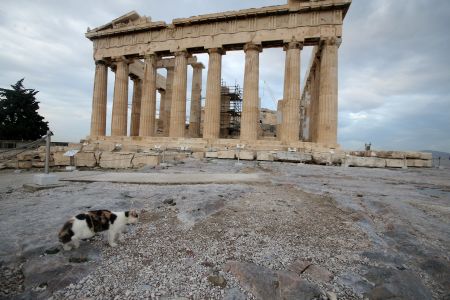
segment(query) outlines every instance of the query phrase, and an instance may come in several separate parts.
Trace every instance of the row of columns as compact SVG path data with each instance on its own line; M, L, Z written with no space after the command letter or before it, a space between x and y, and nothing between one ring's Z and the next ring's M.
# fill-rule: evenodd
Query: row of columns
M337 132L337 53L338 43L334 40L324 42L319 65L310 75L308 88L312 96L311 104L308 110L310 122L310 135L314 142L335 144ZM175 52L175 63L173 67L167 67L166 90L161 96L160 113L164 134L170 137L185 137L187 72L189 53L184 51ZM280 104L281 118L278 135L283 142L294 142L300 139L300 56L303 44L295 40L285 44L286 59L285 63L283 100ZM156 132L156 74L158 57L154 54L144 56L144 79L134 78L134 91L130 135L154 136ZM257 140L258 134L260 105L259 100L259 54L262 50L261 45L249 43L244 46L245 64L243 106L241 121L241 140ZM218 139L220 135L221 81L222 56L226 52L220 48L208 49L209 56L203 136L207 139ZM116 70L111 131L112 136L125 136L127 132L128 78L128 65L130 61L125 58L115 59ZM105 136L106 118L106 99L107 65L99 60L96 65L91 128L91 136ZM200 137L202 64L193 65L194 72L192 83L191 112L189 130L189 137Z
M111 126L111 136L127 136L128 100L128 76L133 80L133 95L130 128L130 136L155 136L157 130L156 115L157 65L158 55L145 55L144 60L144 74L142 79L135 75L129 73L129 64L133 62L123 57L112 60L115 77ZM170 135L171 116L171 111L179 112L173 114L175 120L179 118L181 114L185 115L186 93L181 90L186 90L187 68L187 62L182 58L177 61L175 58L175 66L167 66L166 90L159 89L160 96L160 118L164 132ZM91 136L106 136L107 89L108 65L107 61L96 61L95 77L91 121ZM190 133L190 137L200 137L201 99L202 63L191 63L194 70L193 77L191 112L190 121L193 125ZM180 74L186 74L184 78L177 78L178 81L175 85L177 88L176 101L172 101L175 69L181 68ZM175 132L171 135L178 136L180 131L184 131L184 121L176 122L172 127ZM178 83L186 83L180 88ZM171 108L173 103L175 107Z
M305 89L304 98L307 94L310 101L304 101L307 103L306 112L306 118L309 124L306 126L309 128L307 140L311 142L332 145L337 145L338 105L338 51L341 41L340 39L330 39L322 42L314 54L313 61Z

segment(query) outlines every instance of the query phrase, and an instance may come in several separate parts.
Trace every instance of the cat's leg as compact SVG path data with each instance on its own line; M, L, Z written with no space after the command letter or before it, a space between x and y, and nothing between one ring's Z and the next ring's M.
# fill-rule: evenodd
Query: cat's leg
M72 248L70 244L70 242L68 243L63 244L63 249L66 251L70 251Z
M74 246L75 249L79 248L80 244L80 240L75 238L76 239L72 238L72 242Z
M108 242L111 247L116 247L117 245L117 243L115 241L116 235L116 231L110 228L108 232Z

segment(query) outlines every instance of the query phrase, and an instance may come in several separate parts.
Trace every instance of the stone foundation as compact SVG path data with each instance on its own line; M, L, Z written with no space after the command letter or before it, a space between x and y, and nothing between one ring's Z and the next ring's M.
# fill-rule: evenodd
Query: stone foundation
M72 144L67 147L51 147L50 166L63 167L70 165L70 158L63 155L68 150L80 150L73 159L73 165L77 167L115 169L140 168L146 166L157 166L162 162L179 161L187 158L202 159L222 159L272 161L350 167L387 168L432 168L432 157L430 153L404 151L349 151L327 148L322 144L299 142L289 147L273 140L258 140L249 145L241 140L220 139L209 141L198 139L158 138L139 138L123 138L118 142L113 142L107 139L87 141L83 144ZM17 161L2 164L2 168L17 168L21 169L44 168L45 160L45 146L36 150L24 152L17 155ZM237 145L241 146L238 150Z

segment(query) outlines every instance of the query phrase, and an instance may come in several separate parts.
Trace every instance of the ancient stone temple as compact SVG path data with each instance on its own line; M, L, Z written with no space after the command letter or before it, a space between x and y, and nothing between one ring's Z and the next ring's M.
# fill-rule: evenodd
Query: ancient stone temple
M85 36L93 42L95 66L95 72L90 141L110 141L152 146L156 143L167 143L219 148L239 144L256 149L309 148L313 147L338 148L337 136L338 96L338 50L341 42L343 22L352 0L289 0L287 4L211 14L173 20L171 24L144 17L135 12L131 12L104 25L88 31ZM283 99L278 102L278 120L276 137L264 137L260 134L259 55L265 48L281 47L285 53L284 83ZM245 51L245 60L240 135L237 140L221 139L221 80L222 58L228 51ZM108 67L115 72L111 127L111 136L106 136L107 92L107 81ZM312 58L303 90L301 90L300 57L302 49L309 46L314 47ZM204 65L198 62L194 54L207 53L209 58L206 80L206 91L201 90ZM189 114L187 118L187 72L192 69L193 75ZM133 94L131 106L131 120L128 120L128 105L129 77L133 82ZM165 68L167 73L166 79L157 73L157 68ZM202 96L206 101L202 109ZM157 92L160 100L157 108ZM200 118L204 108L204 119Z

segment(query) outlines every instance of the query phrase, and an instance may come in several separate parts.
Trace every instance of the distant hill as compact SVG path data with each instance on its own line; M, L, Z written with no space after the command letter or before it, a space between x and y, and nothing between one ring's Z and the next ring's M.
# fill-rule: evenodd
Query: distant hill
M438 165L438 161L439 157L441 158L440 162L440 166L444 166L445 168L449 168L450 166L450 153L437 151L429 150L423 150L420 152L425 152L432 153L433 157L433 165L436 166Z

